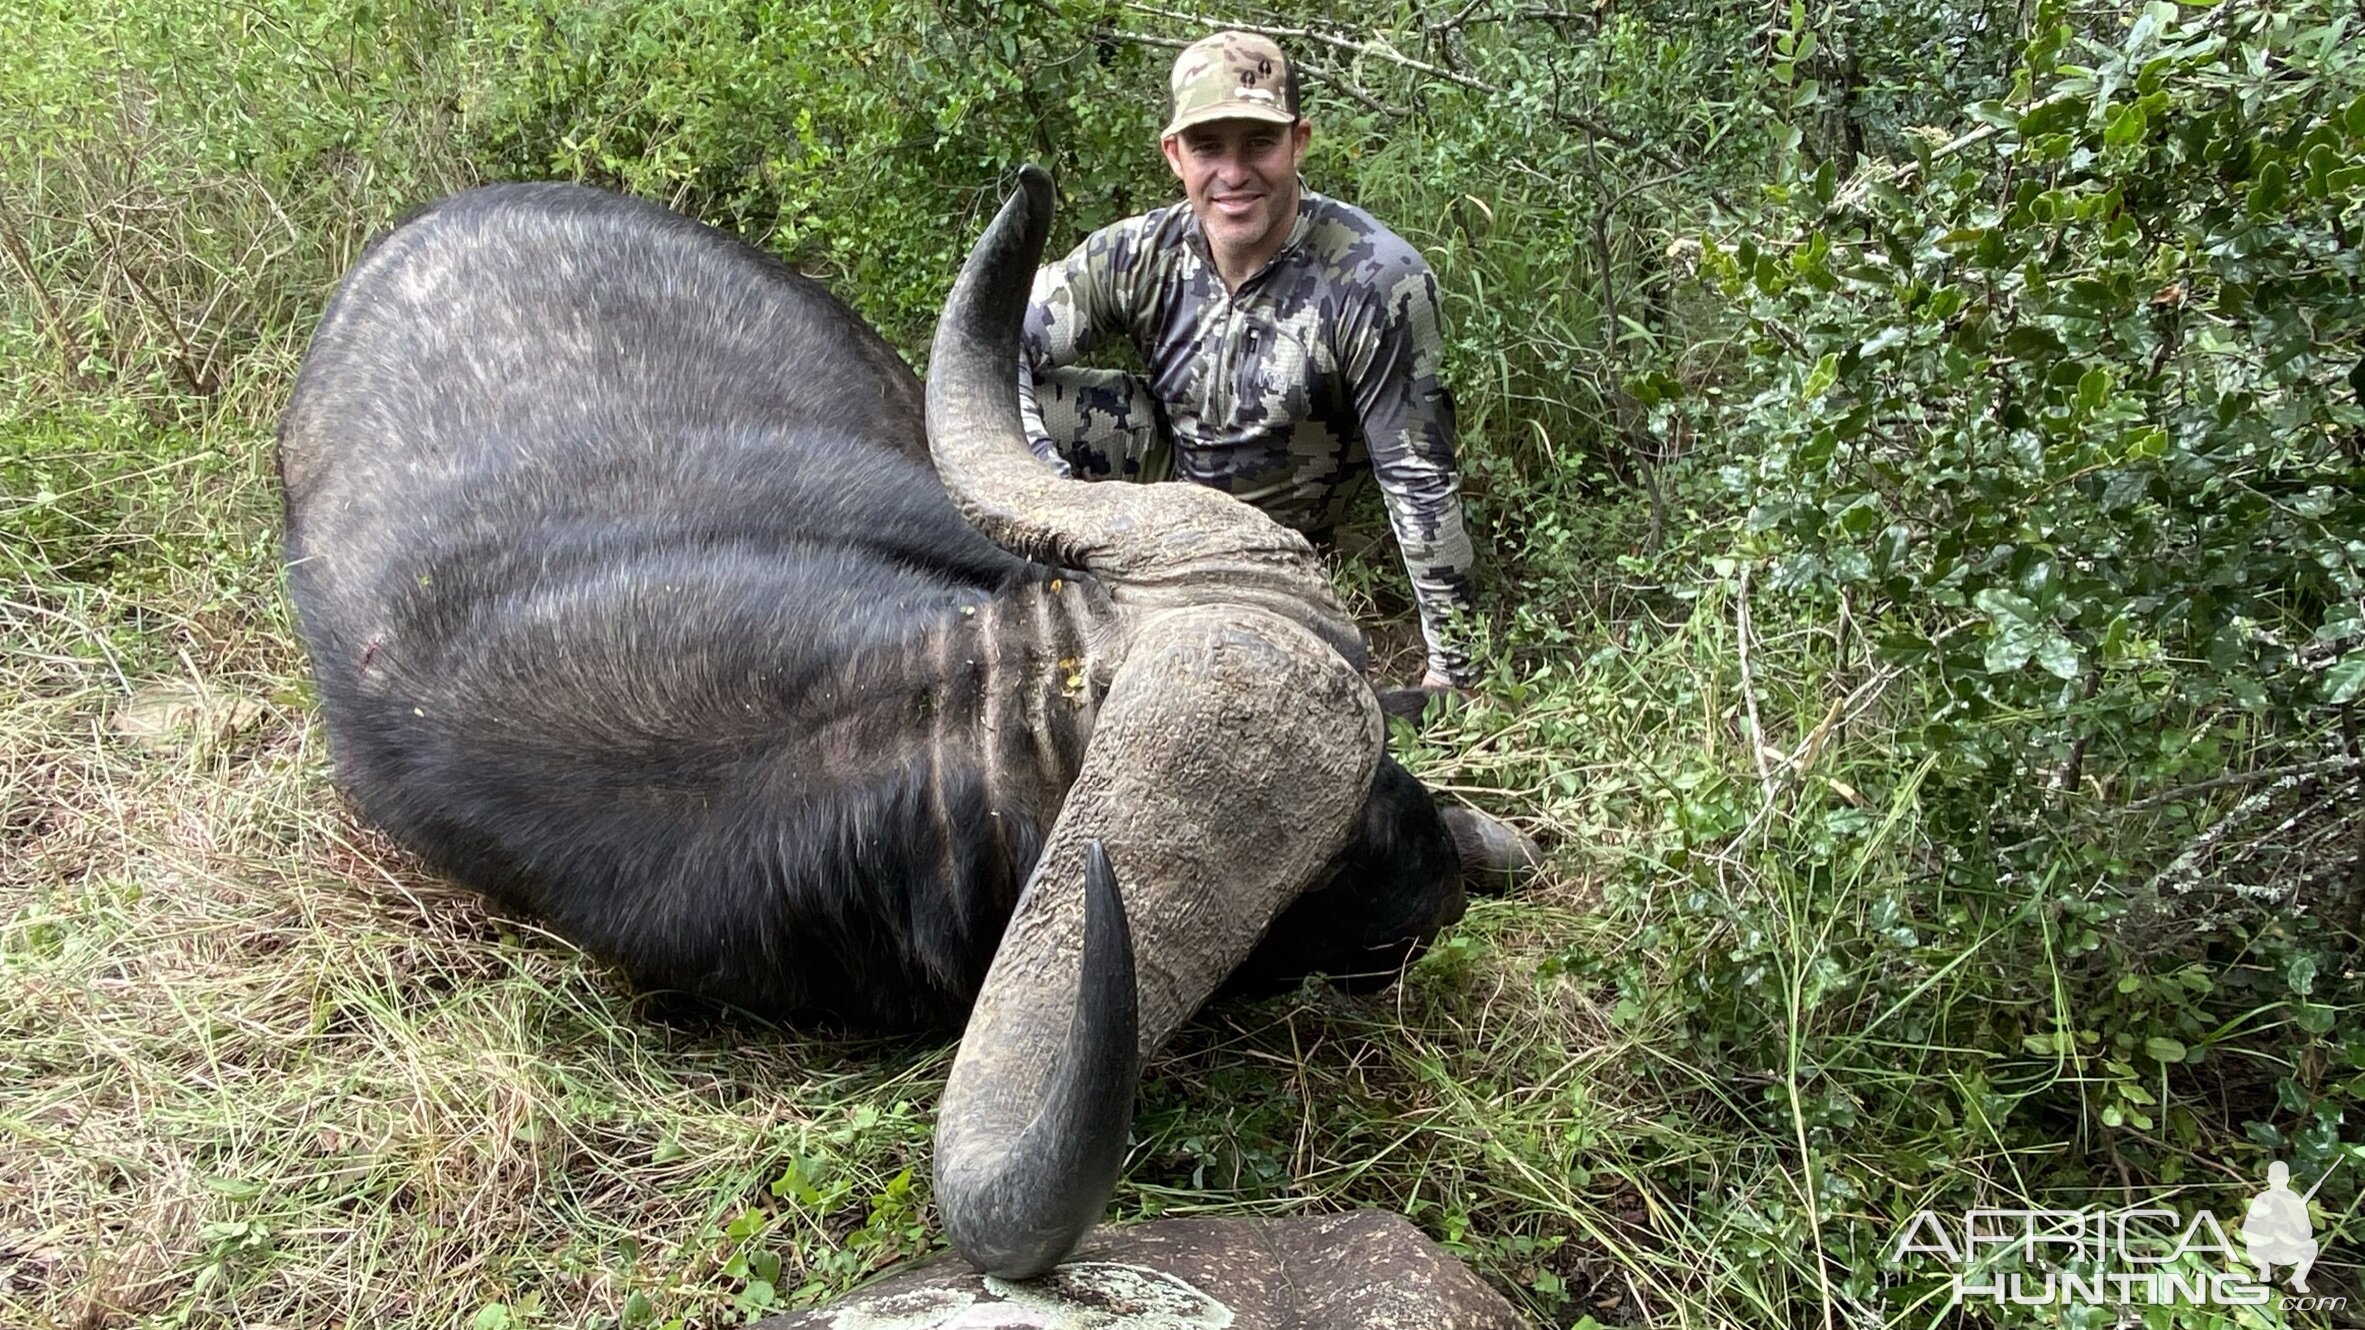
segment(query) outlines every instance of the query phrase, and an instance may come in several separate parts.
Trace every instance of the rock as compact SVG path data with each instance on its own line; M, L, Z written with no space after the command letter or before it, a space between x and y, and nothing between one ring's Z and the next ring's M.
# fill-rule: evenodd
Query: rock
M251 698L213 690L201 684L181 679L145 684L114 712L109 721L111 731L142 751L157 755L210 750L259 723L268 712L264 704Z
M1401 1217L1376 1211L1297 1219L1178 1219L1096 1229L1072 1258L1041 1278L1015 1283L979 1275L956 1256L944 1256L892 1273L830 1305L761 1321L757 1330L1519 1330L1523 1323L1505 1300Z

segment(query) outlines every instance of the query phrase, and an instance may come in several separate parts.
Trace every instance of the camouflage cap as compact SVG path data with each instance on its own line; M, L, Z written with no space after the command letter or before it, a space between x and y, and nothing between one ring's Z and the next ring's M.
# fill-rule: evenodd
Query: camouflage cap
M1287 124L1298 118L1295 74L1278 45L1269 38L1247 32L1227 31L1204 38L1182 51L1171 74L1172 117L1160 136L1174 135L1191 126L1217 120L1240 118Z

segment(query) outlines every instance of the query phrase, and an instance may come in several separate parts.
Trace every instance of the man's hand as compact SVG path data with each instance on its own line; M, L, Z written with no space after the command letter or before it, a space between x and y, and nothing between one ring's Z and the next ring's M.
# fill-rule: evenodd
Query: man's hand
M1430 668L1417 687L1382 688L1378 690L1379 701L1385 714L1418 723L1427 711L1431 703L1441 698L1451 697L1457 701L1468 701L1470 694L1469 689L1455 685L1443 672Z

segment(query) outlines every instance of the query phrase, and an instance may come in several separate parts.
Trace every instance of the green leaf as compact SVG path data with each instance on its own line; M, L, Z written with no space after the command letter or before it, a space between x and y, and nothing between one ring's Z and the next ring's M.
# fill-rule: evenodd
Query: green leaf
M1802 386L1801 394L1802 400L1811 402L1823 396L1836 382L1838 353L1826 353L1811 370Z
M2025 324L2013 329L2004 339L2004 348L2019 358L2030 360L2057 358L2066 351L2066 347L2059 337L2049 329L2038 325Z
M2303 997L2311 994L2318 968L2315 959L2307 954L2292 957L2286 968L2285 977L2292 992Z
M2305 159L2307 175L2307 191L2312 197L2323 198L2332 192L2332 177L2342 163L2341 156L2328 145L2318 144L2308 150Z
M1900 325L1890 325L1860 344L1858 348L1859 359L1869 360L1894 347L1905 343L1911 335L1908 327Z
M2018 124L2018 118L2004 101L1997 100L1986 100L1974 104L1969 108L1971 116L1982 123L2000 128L2013 128Z
M2327 702L2332 705L2346 705L2365 693L2365 651L2353 651L2333 664L2325 673L2322 686Z
M1985 670L1992 675L2016 672L2036 655L2048 635L2058 637L2048 626L2038 623L2039 613L2035 606L2024 598L2010 592L1990 588L1979 592L1974 604L1992 618L1994 631L1987 644L1983 660Z
M505 1303L488 1303L476 1313L471 1322L471 1330L509 1330L513 1323L510 1311Z
M2365 138L2365 94L2360 94L2348 107L2344 117L2348 132L2354 137Z
M2265 215L2273 212L2282 206L2288 195L2289 175L2288 169L2278 161L2268 163L2260 172L2245 201L2247 209L2254 215Z
M2031 601L2013 592L1991 587L1980 591L1974 599L1974 605L2000 624L2027 625L2037 621L2041 614Z
M2106 118L2104 141L2107 146L2122 147L2139 143L2144 139L2148 126L2148 118L2140 106L2116 104Z
M2065 93L2058 93L2042 102L2021 116L2017 124L2018 131L2026 139L2066 130L2084 120L2089 113L2091 103L2083 96Z
M2163 1036L2153 1036L2146 1039L2144 1046L2147 1054L2161 1063L2181 1063L2189 1054L2186 1045L2175 1039Z
M2153 44L2166 24L2173 21L2175 13L2173 4L2148 4L2134 24L2122 49L2129 56L2138 57Z
M2079 407L2089 412L2099 409L2107 401L2113 383L2108 368L2097 366L2085 372L2080 379L2077 393Z
M2039 634L2035 652L2037 663L2048 672L2065 681L2079 677L2083 671L2082 657L2073 644L2059 632L2048 629Z

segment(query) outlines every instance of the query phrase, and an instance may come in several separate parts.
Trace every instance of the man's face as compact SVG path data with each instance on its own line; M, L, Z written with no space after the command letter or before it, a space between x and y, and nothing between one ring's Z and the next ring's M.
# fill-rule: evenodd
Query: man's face
M1245 119L1227 119L1196 125L1161 140L1161 148L1216 256L1249 256L1261 261L1280 247L1293 223L1298 199L1297 174L1310 140L1310 125L1302 118L1288 125Z

